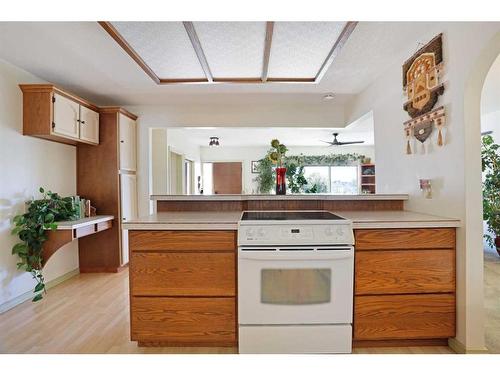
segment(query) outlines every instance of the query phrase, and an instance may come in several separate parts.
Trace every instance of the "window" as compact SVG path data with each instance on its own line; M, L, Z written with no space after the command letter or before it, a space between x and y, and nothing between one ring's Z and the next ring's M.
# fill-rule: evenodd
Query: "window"
M330 168L330 172L331 194L358 194L358 168L355 166L334 166Z
M325 269L320 268L316 269L263 269L261 272L261 302L267 304L292 305L300 305L326 303L330 302L331 298L331 269Z
M305 190L309 192L320 193L343 194L358 194L358 166L306 166L304 169L304 176L308 182Z

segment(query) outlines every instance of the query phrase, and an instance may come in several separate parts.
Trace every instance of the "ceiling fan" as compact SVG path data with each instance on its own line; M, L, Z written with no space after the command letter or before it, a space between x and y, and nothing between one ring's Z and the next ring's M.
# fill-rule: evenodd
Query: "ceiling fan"
M351 144L355 144L364 143L364 141L357 141L341 142L337 140L337 135L338 137L339 133L333 133L334 138L332 142L324 141L322 141L322 142L330 144L330 146L339 146Z

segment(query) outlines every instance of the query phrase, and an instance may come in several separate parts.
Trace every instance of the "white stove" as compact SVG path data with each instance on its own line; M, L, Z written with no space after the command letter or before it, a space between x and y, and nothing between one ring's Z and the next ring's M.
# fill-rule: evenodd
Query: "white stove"
M352 306L353 294L354 242L352 223L348 220L326 211L249 211L243 213L238 227L238 293L239 353L350 353L352 341Z

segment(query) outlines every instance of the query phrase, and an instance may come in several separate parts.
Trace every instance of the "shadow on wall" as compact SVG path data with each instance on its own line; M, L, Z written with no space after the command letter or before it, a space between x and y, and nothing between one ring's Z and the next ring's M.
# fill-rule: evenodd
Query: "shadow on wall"
M25 203L28 199L25 192L19 192L14 195L13 199L0 199L0 231L2 257L6 259L10 256L11 258L11 262L2 263L0 269L0 286L1 290L7 290L7 286L11 283L13 279L21 275L25 274L25 272L18 271L15 265L17 261L15 257L11 255L11 248L17 241L17 236L15 236L10 233L12 228L12 220L16 215L21 214L25 211ZM14 267L8 267L7 263L13 263Z

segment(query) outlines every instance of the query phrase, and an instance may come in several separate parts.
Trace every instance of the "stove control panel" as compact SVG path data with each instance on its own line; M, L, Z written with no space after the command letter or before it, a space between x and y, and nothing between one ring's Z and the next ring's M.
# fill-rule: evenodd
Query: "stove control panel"
M240 225L238 232L238 240L239 244L292 244L353 244L354 242L352 227L348 224L342 225L341 224L331 225L322 224L320 225L260 225L250 226Z

